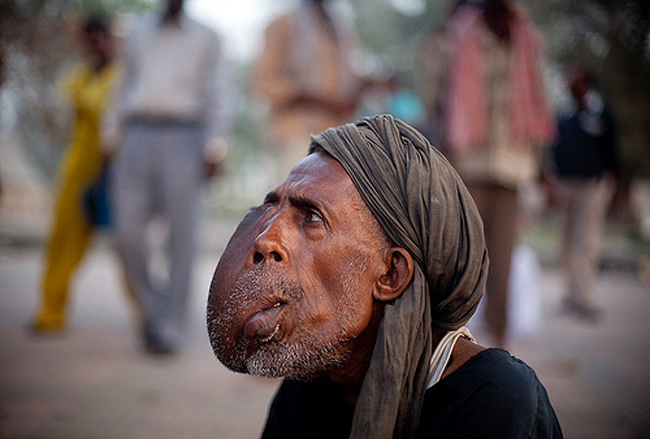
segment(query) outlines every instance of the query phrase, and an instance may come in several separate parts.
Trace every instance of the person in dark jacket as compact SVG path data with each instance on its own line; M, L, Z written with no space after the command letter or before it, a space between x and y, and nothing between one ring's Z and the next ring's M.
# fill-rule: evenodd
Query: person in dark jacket
M576 63L568 69L568 78L573 104L570 112L558 120L558 139L552 150L552 182L551 189L563 212L562 258L566 287L563 308L567 312L595 322L601 313L596 304L596 282L600 241L605 216L606 196L609 192L607 174L618 177L619 171L618 139L616 125L610 109L601 95L596 91L593 77L585 67Z

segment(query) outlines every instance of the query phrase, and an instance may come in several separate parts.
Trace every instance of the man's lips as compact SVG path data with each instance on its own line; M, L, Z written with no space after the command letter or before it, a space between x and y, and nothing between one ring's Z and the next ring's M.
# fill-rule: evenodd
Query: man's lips
M279 301L270 307L257 312L250 316L244 325L243 332L245 337L249 339L256 339L261 343L266 343L272 340L279 332L280 326L279 317L286 304L286 303Z

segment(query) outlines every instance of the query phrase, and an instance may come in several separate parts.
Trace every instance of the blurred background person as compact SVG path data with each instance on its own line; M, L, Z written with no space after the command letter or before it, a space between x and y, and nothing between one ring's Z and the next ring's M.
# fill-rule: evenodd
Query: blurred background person
M265 33L265 45L262 53L254 68L252 87L256 92L267 98L270 104L270 114L266 141L273 154L275 165L275 182L280 181L298 161L304 158L310 134L320 132L331 126L338 126L353 119L358 101L362 82L355 73L350 61L357 42L353 32L327 8L328 0L301 0L295 10L278 18L270 24Z
M42 294L39 308L30 328L37 333L58 333L65 329L67 322L67 306L71 277L87 250L95 227L84 213L82 202L84 191L99 178L102 171L102 152L100 144L100 121L119 73L113 58L113 41L107 19L102 17L89 18L80 36L85 50L86 62L67 76L62 87L63 93L74 109L74 126L71 139L59 175L60 180L53 222L45 256L45 267L42 283Z
M444 149L468 186L483 218L491 264L486 286L485 321L496 345L504 346L506 342L508 286L512 253L517 240L518 194L521 188L531 183L539 176L543 149L554 137L554 125L547 105L540 65L543 61L543 50L541 38L523 6L513 1L505 0L485 0L482 4L464 3L457 8L444 28L444 46L431 52L448 59L439 58L436 62L447 68L438 68L425 80L439 87L444 86L444 101L436 103L434 115L444 114L441 132ZM446 76L445 80L431 76L437 73Z
M417 90L423 105L425 116L422 127L422 131L428 138L432 144L445 153L444 136L443 132L444 128L446 97L448 86L448 82L450 55L450 47L448 27L450 18L459 6L465 3L465 0L447 0L447 18L440 23L426 28L419 34L415 55L415 64L417 71Z
M556 201L563 213L563 226L561 259L564 272L565 290L563 305L564 311L590 321L597 321L601 313L596 304L596 282L599 260L599 245L606 213L606 195L610 192L607 187L609 181L619 182L620 168L617 127L609 106L595 88L594 76L581 64L577 63L568 67L567 76L573 105L570 111L558 120L558 140L552 149L552 163L549 181L552 199ZM614 189L614 203L618 191ZM608 174L613 180L604 179Z
M115 100L106 119L106 146L109 151L120 145L115 157L112 186L115 228L117 244L124 259L129 280L144 312L143 344L146 351L155 354L169 354L177 352L183 346L187 310L195 254L202 181L214 173L226 154L226 137L230 130L231 119L226 68L220 39L215 32L187 17L183 11L183 0L168 0L163 11L147 17L129 34L126 46L124 75ZM152 256L147 232L153 219L159 216L166 220L168 245L164 246L166 259L165 275L155 276L151 269Z

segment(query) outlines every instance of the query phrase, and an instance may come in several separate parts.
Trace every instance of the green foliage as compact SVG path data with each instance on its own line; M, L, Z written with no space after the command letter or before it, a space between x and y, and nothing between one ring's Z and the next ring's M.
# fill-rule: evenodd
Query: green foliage
M69 2L70 7L84 14L107 13L105 14L126 13L140 13L155 8L161 3L160 0L77 0Z
M45 0L7 0L0 3L0 16L3 22L10 23L14 23L38 16L43 16L56 17L69 12L78 12L84 14L105 13L107 14L129 12L141 12L150 9L160 3L160 0Z

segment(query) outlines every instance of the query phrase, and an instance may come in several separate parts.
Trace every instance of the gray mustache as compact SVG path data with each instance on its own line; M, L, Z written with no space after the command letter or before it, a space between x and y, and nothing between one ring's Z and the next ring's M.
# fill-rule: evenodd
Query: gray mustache
M295 282L290 281L279 271L270 270L263 266L256 266L249 270L236 280L228 295L230 297L237 296L241 299L245 298L247 303L262 302L270 297L274 297L279 296L283 299L296 300L303 296L303 289Z

